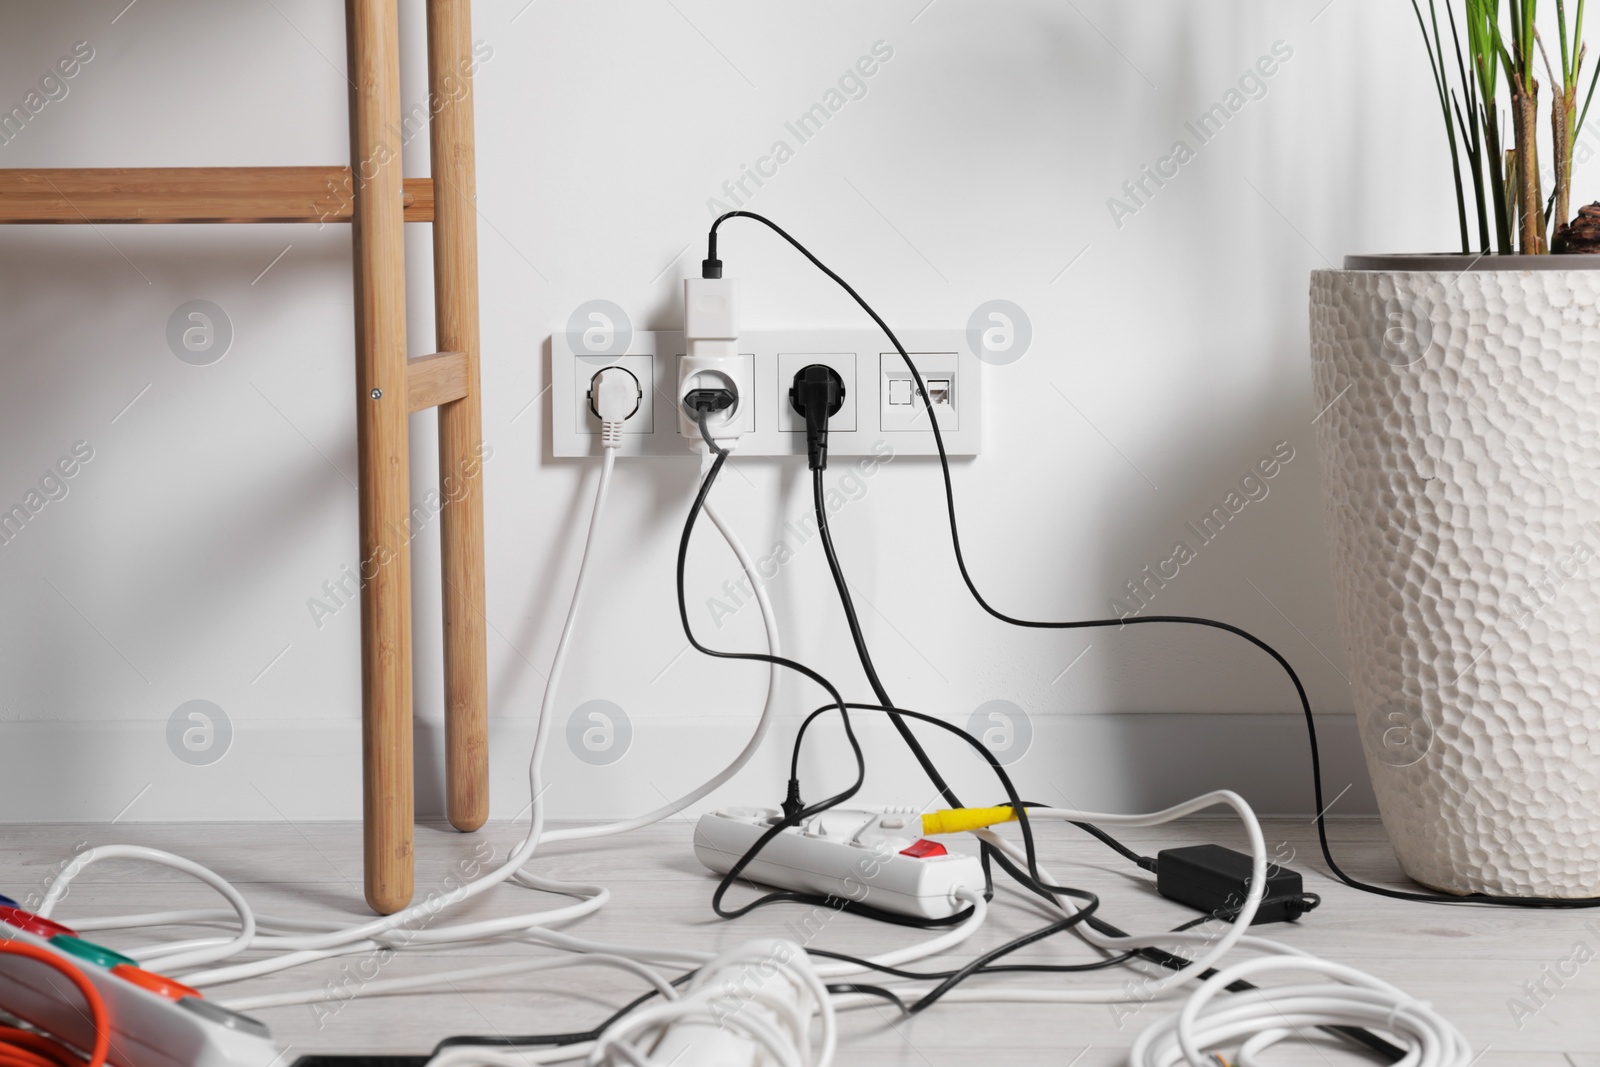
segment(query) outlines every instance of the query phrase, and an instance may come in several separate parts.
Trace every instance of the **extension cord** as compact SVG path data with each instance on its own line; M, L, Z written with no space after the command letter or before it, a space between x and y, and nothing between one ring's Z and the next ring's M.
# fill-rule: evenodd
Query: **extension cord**
M44 938L0 922L0 942L19 942L50 952L81 972L103 998L112 1030L106 1059L115 1067L270 1067L281 1062L286 1050L273 1041L266 1025L206 1000L156 974L121 965L115 971L59 950ZM75 1048L88 1049L94 1044L95 1030L91 1020L58 975L40 963L18 956L0 953L0 1008Z
M743 871L745 877L771 886L851 902L922 919L947 919L965 907L956 894L958 888L980 893L986 884L978 856L949 852L942 844L921 838L919 815L905 813L831 809L805 819L775 836ZM776 809L740 807L705 814L697 822L694 837L695 854L708 869L725 875L737 859L751 849L766 830L782 817Z

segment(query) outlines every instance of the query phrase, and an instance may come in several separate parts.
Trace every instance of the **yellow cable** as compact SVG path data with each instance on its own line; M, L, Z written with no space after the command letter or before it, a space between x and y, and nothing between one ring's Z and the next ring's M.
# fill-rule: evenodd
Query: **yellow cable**
M1014 809L1007 807L944 809L922 815L922 833L929 836L982 829L1002 822L1013 821L1016 817Z

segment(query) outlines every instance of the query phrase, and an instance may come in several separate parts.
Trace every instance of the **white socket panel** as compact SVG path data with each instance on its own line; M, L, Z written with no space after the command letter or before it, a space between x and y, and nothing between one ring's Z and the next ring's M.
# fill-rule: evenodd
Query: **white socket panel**
M743 412L748 420L735 454L746 456L805 456L804 423L791 407L788 394L796 371L815 362L838 370L845 383L845 401L830 423L829 452L836 456L870 455L886 441L898 455L936 455L925 406L912 388L912 404L900 404L911 375L879 330L767 330L742 333L737 348L752 364L754 403ZM565 330L556 330L551 341L551 443L554 457L598 456L600 425L588 408L587 394L592 377L606 366L622 365L637 377L644 392L639 411L625 423L620 456L682 456L690 453L690 441L680 430L677 399L678 363L685 350L682 332L644 331L633 333L626 352L614 354L574 353ZM905 330L899 334L935 397L935 411L948 455L968 456L980 453L983 363L968 350L962 330Z

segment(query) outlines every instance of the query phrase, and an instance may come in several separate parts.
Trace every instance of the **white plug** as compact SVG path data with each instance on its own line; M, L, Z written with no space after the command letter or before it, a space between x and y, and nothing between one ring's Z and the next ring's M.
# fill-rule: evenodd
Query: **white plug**
M689 402L691 395L726 392L732 403L709 412L705 420L706 430L721 449L733 448L744 430L753 428L753 385L750 362L738 353L739 316L737 279L688 278L684 287L685 353L679 361L678 397L680 433L690 440L691 448L706 449L699 423Z
M622 425L640 409L642 398L642 390L637 378L628 370L619 366L609 366L596 373L591 381L588 397L590 409L602 423L602 446L614 450L622 445Z

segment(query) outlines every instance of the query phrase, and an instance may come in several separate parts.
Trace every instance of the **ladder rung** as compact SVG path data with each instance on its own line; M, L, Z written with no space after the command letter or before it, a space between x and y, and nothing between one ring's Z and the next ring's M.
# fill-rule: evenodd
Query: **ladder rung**
M200 168L0 169L0 223L187 223L350 222L353 214L353 188L350 167L226 167ZM430 178L409 178L404 181L404 215L407 222L432 222L434 214L433 186Z
M415 412L463 398L468 394L467 354L459 351L447 351L407 359L407 398L409 411Z

